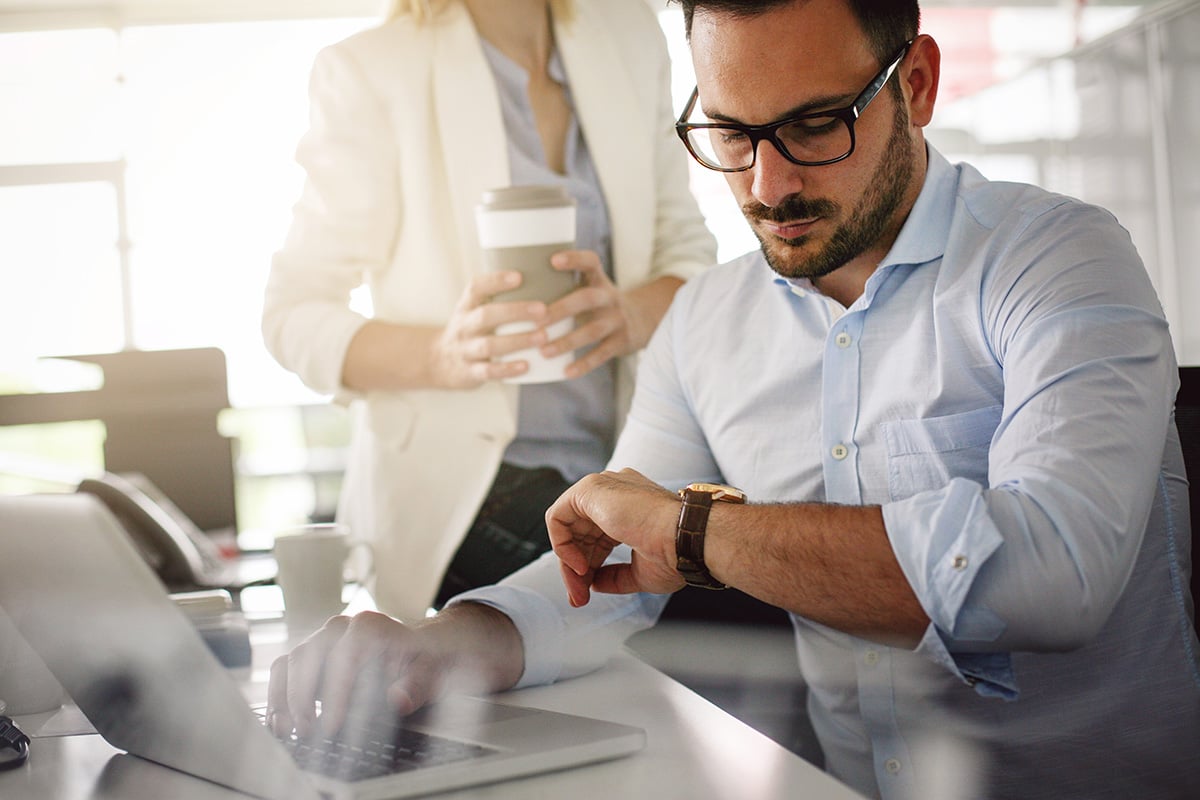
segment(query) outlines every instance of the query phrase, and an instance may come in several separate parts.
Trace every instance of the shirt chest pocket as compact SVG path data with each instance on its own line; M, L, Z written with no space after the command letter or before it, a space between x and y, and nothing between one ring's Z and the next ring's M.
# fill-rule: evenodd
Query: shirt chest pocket
M1001 418L1002 406L996 405L961 413L924 419L900 420L883 423L882 429L887 451L889 491L893 500L900 500L920 492L942 488L953 478L965 478L986 487L988 479L988 452L991 440Z

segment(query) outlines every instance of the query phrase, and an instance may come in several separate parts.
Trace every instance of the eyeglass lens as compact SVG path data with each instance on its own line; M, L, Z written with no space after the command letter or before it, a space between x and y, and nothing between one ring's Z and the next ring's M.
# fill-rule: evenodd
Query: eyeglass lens
M776 128L774 140L793 159L804 162L822 162L836 160L850 152L852 145L852 134L845 120L836 116L804 118ZM688 143L700 161L709 166L724 169L738 169L750 166L754 160L754 141L744 132L734 128L694 128L687 131Z

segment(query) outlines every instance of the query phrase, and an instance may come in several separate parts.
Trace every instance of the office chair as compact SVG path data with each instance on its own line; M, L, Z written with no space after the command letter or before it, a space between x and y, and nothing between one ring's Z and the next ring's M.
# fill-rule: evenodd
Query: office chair
M32 394L0 394L0 426L40 424L79 420L100 420L105 425L104 468L111 473L140 473L161 489L198 528L206 531L236 527L234 442L220 433L217 422L219 413L229 406L226 359L220 348L209 347L165 350L125 350L111 353L65 356L71 360L95 364L103 370L103 386L94 390Z
M1191 537L1192 543L1192 568L1190 584L1197 632L1200 636L1200 613L1196 613L1196 603L1200 603L1200 572L1197 568L1197 560L1200 549L1197 532L1200 528L1200 366L1179 368L1180 386L1176 400L1175 419L1182 447L1186 471L1189 478L1189 501L1192 517Z

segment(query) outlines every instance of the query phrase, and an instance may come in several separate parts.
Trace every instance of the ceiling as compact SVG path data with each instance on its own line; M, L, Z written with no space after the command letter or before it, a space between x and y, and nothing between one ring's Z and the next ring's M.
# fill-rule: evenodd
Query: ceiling
M219 19L236 20L330 16L352 17L378 15L386 4L384 0L0 0L0 30L22 30L139 23L147 24ZM924 0L924 8L1061 7L1070 9L1074 5L1105 6L1147 5L1149 0L984 0ZM646 0L652 7L662 8L667 0Z
M62 28L119 26L123 24L165 24L206 20L236 21L260 19L334 16L345 17L366 17L378 15L385 5L384 0L0 0L0 31L39 30Z

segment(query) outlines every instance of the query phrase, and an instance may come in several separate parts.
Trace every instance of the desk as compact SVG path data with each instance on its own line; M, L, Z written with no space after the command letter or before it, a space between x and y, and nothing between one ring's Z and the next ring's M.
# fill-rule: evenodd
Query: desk
M647 732L647 748L633 756L599 764L436 795L441 800L554 797L655 798L727 798L733 800L805 797L814 800L862 800L858 794L626 651L599 672L554 685L499 694L496 700L601 718L643 727ZM233 800L245 796L116 751L96 734L35 738L28 763L15 771L0 773L0 798L7 800L164 800ZM280 623L256 624L254 669L237 671L249 700L265 699L265 667L286 643Z

